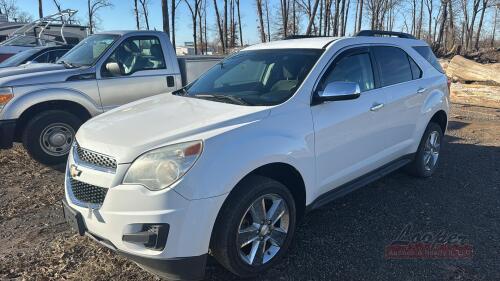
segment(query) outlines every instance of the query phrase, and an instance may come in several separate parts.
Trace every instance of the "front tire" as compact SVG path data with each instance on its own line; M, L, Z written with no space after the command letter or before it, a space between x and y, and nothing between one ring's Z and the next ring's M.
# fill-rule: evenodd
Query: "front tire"
M76 116L68 112L60 110L48 110L37 115L30 120L24 129L22 140L25 148L33 159L41 163L48 165L53 165L60 164L65 162L75 136L76 132L83 122Z
M407 169L409 173L415 176L420 177L426 178L431 176L437 168L439 160L441 145L443 137L443 133L441 127L437 124L431 121L428 125L424 133L418 148L415 158L412 163L410 163Z
M296 209L295 202L291 193L283 184L267 177L253 175L246 178L236 186L221 210L215 225L212 237L211 252L217 261L230 271L243 278L255 276L273 266L281 260L286 253L291 243L294 234L296 222Z

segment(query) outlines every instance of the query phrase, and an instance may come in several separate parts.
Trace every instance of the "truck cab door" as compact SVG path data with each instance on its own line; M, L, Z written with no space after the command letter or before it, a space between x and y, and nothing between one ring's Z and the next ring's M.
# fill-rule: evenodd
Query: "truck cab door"
M100 74L97 79L103 110L106 111L121 105L143 98L175 90L175 80L173 74L169 69L158 37L153 35L148 35L144 36L135 36L128 38L121 42L103 63L98 71Z

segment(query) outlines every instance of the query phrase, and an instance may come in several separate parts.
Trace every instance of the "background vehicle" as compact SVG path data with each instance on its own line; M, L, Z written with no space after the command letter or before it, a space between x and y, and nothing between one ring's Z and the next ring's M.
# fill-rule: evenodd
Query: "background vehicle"
M63 46L47 47L37 47L27 50L23 51L12 56L0 63L0 68L11 67L15 67L23 64L32 63L54 63L58 60L74 46L72 45L61 45Z
M77 24L73 17L78 11L67 9L53 15L38 19L32 22L24 24L5 22L0 22L0 51L0 62L20 52L37 47L54 46L75 45L80 41L87 36L87 28Z
M255 276L276 264L285 255L294 235L296 222L305 213L404 166L413 174L420 177L430 177L438 165L441 143L447 124L449 91L446 78L427 44L406 34L370 31L349 38L318 38L278 41L251 46L220 62L187 87L170 95L159 95L126 105L88 121L79 130L69 157L65 180L65 216L74 228L104 245L130 258L152 272L173 279L198 279L202 277L208 253L227 269L241 277ZM384 38L379 35L396 36L401 38Z
M117 31L98 34L88 37L68 52L55 64L29 64L22 67L0 69L0 148L11 148L13 141L22 141L31 156L44 164L57 164L65 161L75 134L81 124L93 116L124 104L146 97L179 89L219 61L222 57L183 57L178 59L165 33L153 31Z

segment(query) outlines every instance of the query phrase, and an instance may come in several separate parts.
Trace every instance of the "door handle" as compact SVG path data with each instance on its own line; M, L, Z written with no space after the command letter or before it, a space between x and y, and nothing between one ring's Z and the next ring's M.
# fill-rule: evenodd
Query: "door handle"
M376 103L378 104L374 104L370 109L370 111L377 111L384 107L384 104L382 103Z
M167 76L166 79L167 83L167 87L174 87L175 85L174 76Z
M417 92L419 94L424 93L426 90L427 89L422 87L418 89Z

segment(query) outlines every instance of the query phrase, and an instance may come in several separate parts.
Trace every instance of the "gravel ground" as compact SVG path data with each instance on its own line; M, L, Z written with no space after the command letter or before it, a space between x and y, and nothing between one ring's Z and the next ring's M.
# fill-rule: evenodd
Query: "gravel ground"
M500 109L453 104L451 119L442 152L440 166L434 177L427 179L415 179L401 172L396 172L307 215L298 226L296 237L289 254L283 262L257 280L500 280ZM33 280L137 280L156 280L154 276L142 271L139 267L88 239L76 236L63 221L59 201L63 196L63 175L60 168L48 168L34 162L19 145L13 149L0 151L0 246L0 279ZM413 225L413 232L437 232L457 233L464 236L473 248L473 258L458 260L392 260L384 258L384 250L408 223ZM234 276L210 260L206 275L207 280L236 280Z

